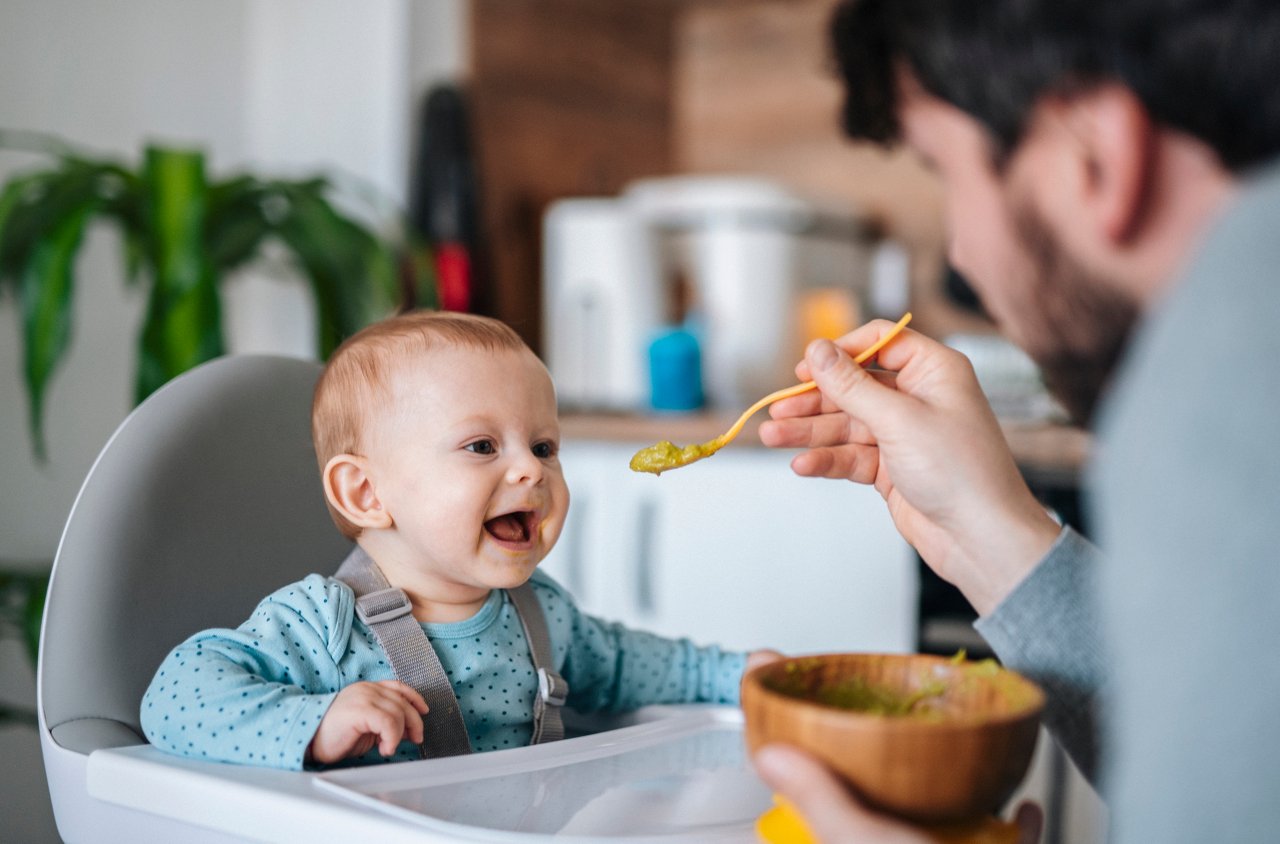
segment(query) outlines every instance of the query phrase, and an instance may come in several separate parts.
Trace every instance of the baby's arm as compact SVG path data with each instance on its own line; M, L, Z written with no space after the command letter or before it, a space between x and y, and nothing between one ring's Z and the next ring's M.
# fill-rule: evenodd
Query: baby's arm
M740 681L746 669L774 657L772 651L758 651L752 654L726 651L714 645L699 647L688 639L671 639L641 631L632 630L616 622L607 622L574 609L571 641L565 663L565 673L570 685L570 705L581 711L603 710L624 711L651 704L707 702L714 703L738 703L740 696Z
M424 740L422 716L429 711L426 702L416 690L400 681L389 680L376 682L359 682L348 686L338 693L322 720L307 749L305 761L309 763L330 764L346 758L362 756L377 745L382 756L389 757L394 754L402 741L408 740L420 745Z
M350 630L350 591L344 596L335 582L315 575L283 589L264 600L238 629L212 629L195 635L174 649L162 664L143 698L140 715L146 737L158 748L193 758L300 770L306 750L332 701L346 683L336 659L346 651Z
M532 580L547 618L558 660L563 654L562 672L570 686L569 705L579 711L626 711L650 704L708 702L736 704L740 698L740 681L746 669L782 656L774 651L762 650L751 653L724 651L716 646L698 647L688 639L670 639L650 633L629 629L620 623L604 621L581 611L563 587L541 571Z

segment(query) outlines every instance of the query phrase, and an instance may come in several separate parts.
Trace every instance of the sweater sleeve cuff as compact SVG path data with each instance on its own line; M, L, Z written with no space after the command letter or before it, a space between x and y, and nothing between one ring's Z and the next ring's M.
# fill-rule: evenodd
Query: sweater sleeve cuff
M1092 575L1097 549L1070 527L1064 527L1050 549L1027 577L988 615L975 621L975 627L1004 661L1017 660L1025 653L1033 655L1039 651L1038 643L1048 647L1044 657L1059 657L1062 644L1070 644L1070 650L1078 652L1082 644L1089 644L1088 661L1097 666L1101 656L1097 641L1097 621L1093 606ZM1085 641L1073 641L1066 636L1085 635ZM1054 636L1052 631L1062 631L1065 636Z
M739 703L741 679L746 667L747 654L738 652L725 652L713 647L704 650L703 658L699 661L701 666L701 673L697 696L698 701L735 705Z
M293 770L303 770L307 750L318 729L320 723L338 693L300 695L298 708L282 740L283 745L278 766Z
M1048 697L1044 720L1088 777L1093 778L1097 748L1096 701L1105 676L1103 649L1093 581L1100 556L1098 549L1069 527L1063 529L1052 547L1031 573L987 616L975 621L975 627L1005 665L1040 684Z

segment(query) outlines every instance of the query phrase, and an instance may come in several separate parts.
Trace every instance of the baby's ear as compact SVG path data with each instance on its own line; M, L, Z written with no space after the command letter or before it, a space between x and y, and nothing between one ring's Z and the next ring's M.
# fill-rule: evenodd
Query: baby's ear
M326 498L331 506L353 524L361 528L374 529L388 528L394 525L392 517L385 509L378 497L370 474L367 459L349 454L339 454L329 459L322 472L322 482Z

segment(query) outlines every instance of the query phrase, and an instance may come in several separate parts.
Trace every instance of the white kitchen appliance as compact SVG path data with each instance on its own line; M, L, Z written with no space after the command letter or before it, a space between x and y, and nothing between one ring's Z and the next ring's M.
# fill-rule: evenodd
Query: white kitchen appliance
M648 179L633 183L617 198L568 198L551 204L544 222L544 343L547 362L565 407L623 410L644 409L649 396L647 348L655 333L673 318L670 305L678 279L687 280L690 289L689 316L703 343L703 380L710 405L735 408L794 379L792 368L807 338L798 324L799 302L809 291L841 291L856 318L864 313L872 245L869 228L851 210L822 207L764 179L750 177L692 176Z

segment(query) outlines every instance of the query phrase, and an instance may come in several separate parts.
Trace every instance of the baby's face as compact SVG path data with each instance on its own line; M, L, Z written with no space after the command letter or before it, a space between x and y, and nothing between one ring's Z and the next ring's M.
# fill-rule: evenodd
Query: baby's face
M560 434L553 387L543 365L526 350L493 352L466 348L442 348L402 362L390 381L393 398L387 413L369 424L367 452L378 497L392 518L405 564L446 586L478 589L511 588L525 581L558 540L570 499L558 457Z

